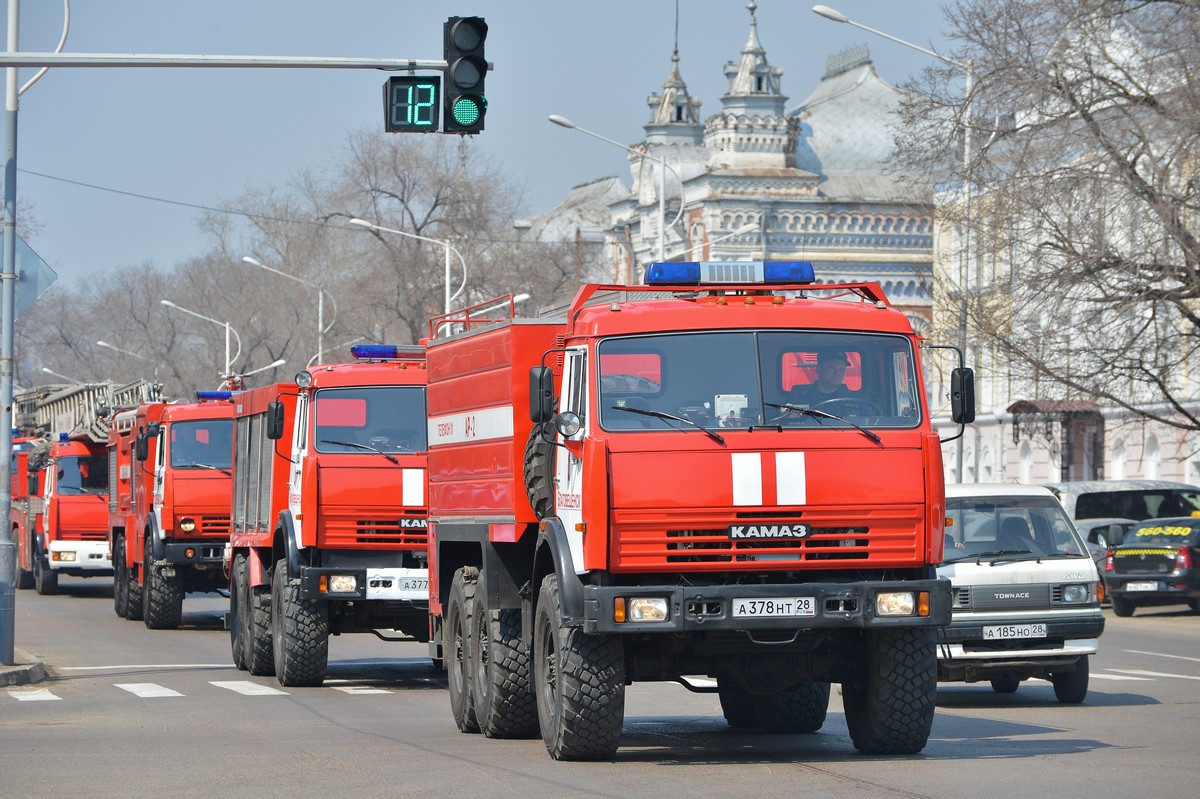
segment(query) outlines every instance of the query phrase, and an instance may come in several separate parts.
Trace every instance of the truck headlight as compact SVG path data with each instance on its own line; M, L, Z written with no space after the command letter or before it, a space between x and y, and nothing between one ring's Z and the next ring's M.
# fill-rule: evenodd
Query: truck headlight
M1087 601L1090 593L1087 585L1067 585L1062 587L1062 602L1067 603L1081 603Z
M179 528L182 532L189 533L193 532L196 527L196 523L194 519L190 517L182 517L179 521Z
M319 590L323 593L352 593L357 591L357 580L355 575L342 575L336 574L334 575L321 575L319 582Z
M631 598L617 597L614 604L614 621L619 623L630 622L664 622L669 620L669 607L667 598L655 597L637 597Z
M72 551L51 552L51 559L60 562L76 562L76 553Z
M895 592L880 592L876 594L876 615L884 617L929 616L929 597L928 592L897 591Z

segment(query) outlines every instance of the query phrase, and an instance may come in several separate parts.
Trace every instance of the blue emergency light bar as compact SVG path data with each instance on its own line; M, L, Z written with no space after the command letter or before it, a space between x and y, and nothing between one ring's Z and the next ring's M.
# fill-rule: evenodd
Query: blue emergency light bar
M197 401L230 400L233 392L225 390L218 391L214 390L196 390L196 397Z
M69 442L69 434L66 432L60 432L59 438L59 442L64 444Z
M753 284L801 284L814 283L816 279L812 263L807 261L723 261L719 262L657 262L650 264L645 273L645 285Z
M353 358L360 360L424 359L425 355L424 348L418 345L393 345L371 344L358 344L351 346L350 351Z

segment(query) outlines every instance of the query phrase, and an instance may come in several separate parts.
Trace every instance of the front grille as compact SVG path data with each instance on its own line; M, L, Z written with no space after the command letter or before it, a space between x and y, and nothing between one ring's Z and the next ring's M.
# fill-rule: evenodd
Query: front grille
M969 610L971 607L971 590L969 586L959 586L953 588L952 599L952 610Z
M365 518L353 512L328 512L324 514L322 527L324 535L323 546L334 548L426 549L427 543L427 530L424 526L425 513L412 513L401 510L392 515L377 513Z
M202 537L229 537L231 528L231 520L229 516L205 516L196 519L198 529Z
M103 541L107 540L107 532L104 530L86 530L82 531L76 530L71 531L62 531L59 536L59 539L65 541Z

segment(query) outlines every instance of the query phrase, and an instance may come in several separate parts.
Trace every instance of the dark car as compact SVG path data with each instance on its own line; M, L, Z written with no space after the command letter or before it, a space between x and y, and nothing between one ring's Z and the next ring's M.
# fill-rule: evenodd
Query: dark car
M1114 612L1119 616L1131 616L1137 607L1187 603L1194 612L1200 612L1200 516L1149 519L1134 526L1109 556L1105 573Z
M1083 539L1100 575L1106 594L1105 604L1108 604L1107 593L1106 564L1109 553L1112 548L1120 545L1124 537L1137 522L1132 519L1108 517L1077 520L1075 526Z

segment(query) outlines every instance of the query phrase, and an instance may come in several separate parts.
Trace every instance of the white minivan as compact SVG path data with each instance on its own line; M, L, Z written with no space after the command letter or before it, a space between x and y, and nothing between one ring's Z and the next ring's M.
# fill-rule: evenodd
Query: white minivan
M1089 679L1089 656L1096 653L1105 622L1100 607L1103 592L1095 565L1081 538L1055 496L1045 487L1010 484L948 484L944 559L937 573L951 580L953 596L951 624L940 631L938 647L938 681L951 682L989 681L997 693L1013 693L1024 679L1037 678L1049 680L1060 703L1080 703L1086 696Z

